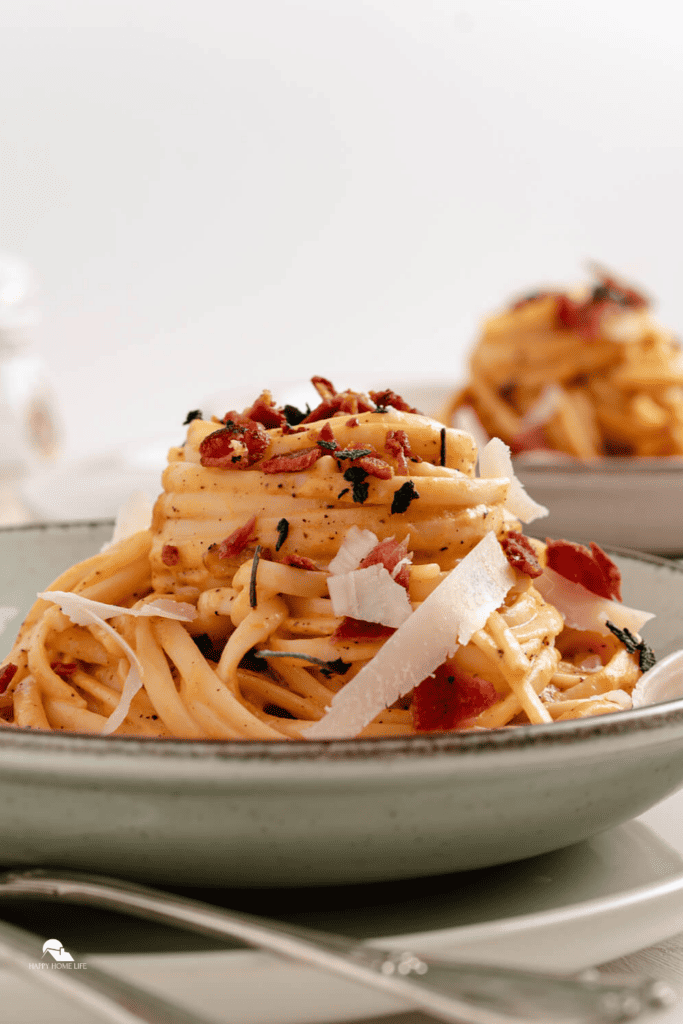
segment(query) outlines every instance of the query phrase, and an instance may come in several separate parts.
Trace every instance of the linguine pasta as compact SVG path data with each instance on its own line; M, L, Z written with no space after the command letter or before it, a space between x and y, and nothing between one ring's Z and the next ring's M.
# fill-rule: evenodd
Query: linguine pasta
M477 452L471 436L420 414L392 392L338 392L324 378L313 378L320 400L312 412L276 406L267 391L245 412L230 412L220 421L190 414L185 444L171 450L151 524L67 571L38 597L0 671L0 712L7 727L166 738L256 740L381 736L559 721L629 708L630 694L650 656L637 631L649 616L619 604L618 570L599 548L528 540L518 519L543 514L514 479L506 448L500 441L481 456L487 475L475 475Z
M543 290L514 303L510 308L487 321L472 353L468 384L454 395L443 413L444 423L464 423L473 411L487 435L500 437L518 453L535 449L556 450L585 461L607 456L683 456L683 366L677 341L650 314L646 298L600 271L594 288L574 294Z

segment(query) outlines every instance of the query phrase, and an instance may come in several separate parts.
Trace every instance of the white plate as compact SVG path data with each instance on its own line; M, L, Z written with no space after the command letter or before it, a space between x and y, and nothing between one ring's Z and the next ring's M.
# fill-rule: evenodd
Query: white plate
M353 887L347 890L264 894L196 893L226 907L237 902L244 909L279 911L287 919L372 940L388 948L401 947L457 959L561 972L579 970L635 951L679 932L683 913L683 793L671 798L639 820L567 849L509 866L396 886ZM218 1021L242 1024L319 1024L398 1013L403 1007L382 995L252 950L198 951L192 937L128 918L110 918L60 904L11 903L10 919L37 932L56 936L76 955L94 948L93 963ZM26 980L0 968L0 996L4 1019L16 1024L95 1024L95 1018ZM0 917L8 916L8 907L0 902ZM159 948L173 952L140 952ZM649 820L667 839L646 824ZM107 945L117 953L101 953Z

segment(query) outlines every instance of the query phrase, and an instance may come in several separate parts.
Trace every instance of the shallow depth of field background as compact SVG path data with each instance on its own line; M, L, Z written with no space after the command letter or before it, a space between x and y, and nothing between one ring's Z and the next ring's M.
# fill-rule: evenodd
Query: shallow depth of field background
M340 0L32 0L5 0L0 7L0 247L32 262L40 282L43 317L34 345L50 364L64 428L64 454L78 456L116 443L174 431L205 395L235 383L274 386L279 379L323 374L342 387L363 373L459 379L478 320L510 294L541 283L578 281L586 259L597 258L641 283L657 297L660 318L683 331L683 61L683 7L665 0Z

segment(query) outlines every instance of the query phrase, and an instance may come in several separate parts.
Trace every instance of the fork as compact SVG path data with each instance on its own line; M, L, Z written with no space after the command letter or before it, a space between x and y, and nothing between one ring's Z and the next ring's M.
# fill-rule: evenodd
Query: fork
M61 899L122 912L217 937L230 937L312 967L323 969L380 991L449 1024L531 1024L532 1020L565 1024L613 1024L638 1018L647 1012L670 1007L678 997L666 983L648 978L603 979L597 972L586 972L572 977L454 962L401 950L387 951L343 937L287 925L261 917L219 909L205 903L125 881L73 871L34 869L0 874L0 895ZM120 1024L207 1024L202 1018L141 991L89 965L87 970L72 971L30 970L24 957L43 950L37 937L5 923L0 928L0 952L39 981L57 985L63 993L86 1004L105 1019Z

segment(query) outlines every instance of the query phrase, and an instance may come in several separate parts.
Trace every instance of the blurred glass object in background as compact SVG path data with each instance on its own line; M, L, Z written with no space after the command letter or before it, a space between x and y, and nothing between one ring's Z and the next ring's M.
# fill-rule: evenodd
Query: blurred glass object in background
M0 253L0 523L24 522L30 517L19 495L20 482L31 474L39 471L54 462L59 450L60 430L48 370L42 358L32 351L33 332L39 321L34 274L27 264L14 256Z

